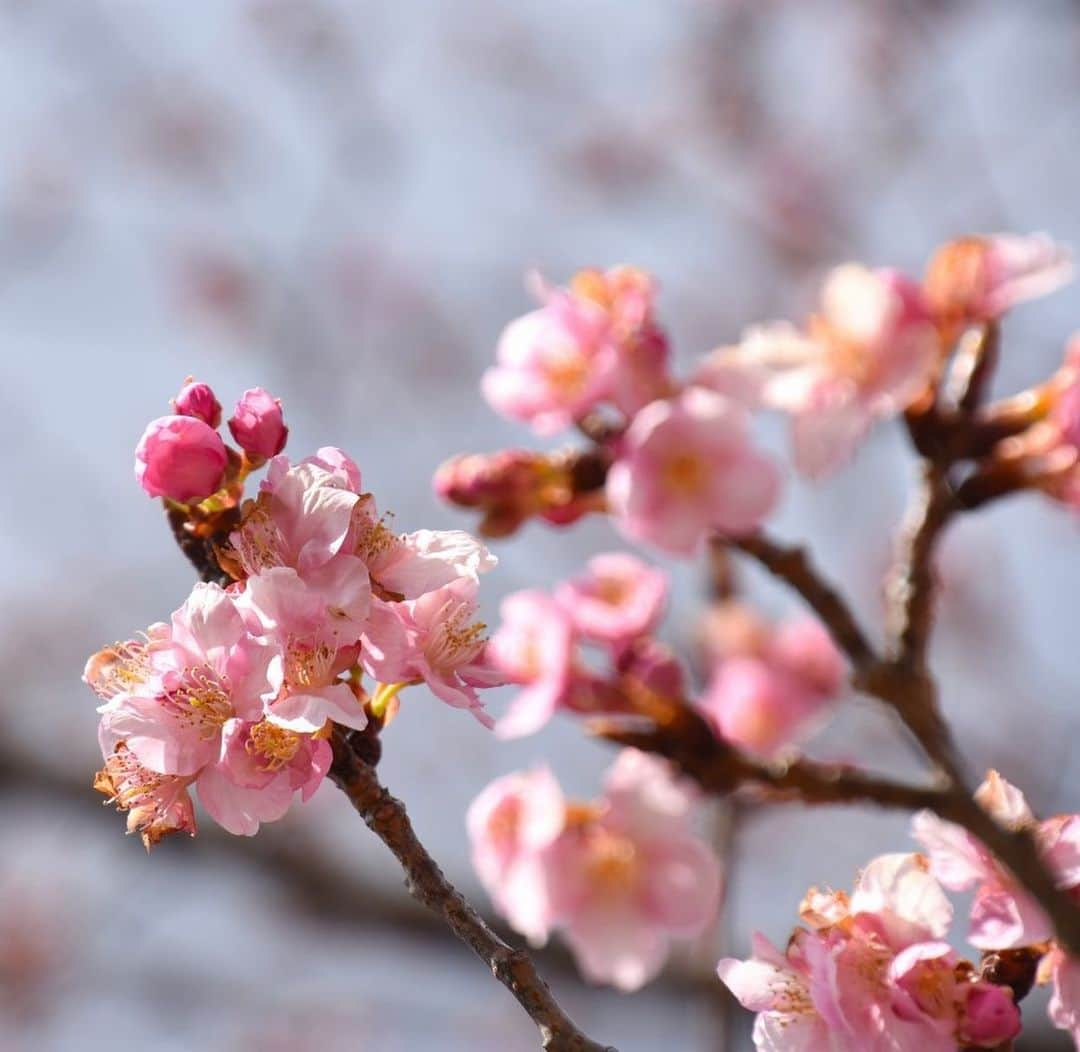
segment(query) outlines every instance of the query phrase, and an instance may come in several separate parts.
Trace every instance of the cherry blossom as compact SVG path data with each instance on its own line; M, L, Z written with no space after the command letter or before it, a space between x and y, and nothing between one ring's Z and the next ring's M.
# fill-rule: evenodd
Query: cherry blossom
M574 656L574 635L572 623L564 608L544 592L529 590L512 594L503 601L500 610L500 626L488 644L488 658L507 680L521 686L509 711L499 720L496 729L500 736L510 738L533 733L546 723L565 700L570 682Z
M706 642L712 661L712 672L699 704L720 736L750 752L768 757L801 738L839 695L844 680L844 661L828 633L818 622L806 619L793 620L772 628L746 608L732 602L716 613Z
M548 769L542 767L529 772L511 774L496 780L483 790L470 806L466 818L474 868L495 906L511 925L534 942L545 942L554 921L548 890L547 864L549 850L563 832L566 822L566 803L558 783Z
M538 434L549 435L569 427L609 394L617 362L615 347L607 340L608 318L598 306L557 289L548 294L544 306L510 323L502 334L497 349L497 365L484 374L482 388L487 401L502 415L529 423Z
M1021 302L1051 293L1072 279L1073 269L1070 252L1042 234L1022 235L997 234L962 238L948 243L938 250L928 265L925 285L929 300L937 316L947 325L954 325L995 320Z
M779 476L774 464L750 445L748 418L744 409L729 399L700 387L691 387L674 399L652 402L634 417L607 478L607 497L617 525L632 539L649 542L676 555L691 555L711 529L739 535L754 530L775 505L779 491Z
M555 598L569 614L575 628L583 637L597 642L619 645L652 632L662 616L668 588L667 575L627 553L613 552L595 556L587 563L587 572L560 585L555 592Z
M696 381L792 415L793 460L801 473L819 479L844 465L876 420L897 415L924 390L942 353L939 336L918 286L895 271L873 270L857 264L847 264L830 271L823 288L820 313L811 316L804 331L782 322L751 328L736 348L721 348L701 367Z

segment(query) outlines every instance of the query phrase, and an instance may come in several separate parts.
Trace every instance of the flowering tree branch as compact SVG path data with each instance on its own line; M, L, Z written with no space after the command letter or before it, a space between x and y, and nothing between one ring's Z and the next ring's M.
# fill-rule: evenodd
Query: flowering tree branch
M396 857L406 874L408 891L422 904L440 916L453 933L486 964L495 978L506 987L536 1024L541 1037L541 1047L552 1052L616 1052L615 1048L597 1043L580 1031L559 1005L526 951L512 947L498 936L449 881L415 834L404 804L382 786L375 769L381 750L375 722L362 732L335 725L332 732L333 762L329 775L368 826ZM213 537L193 535L182 512L167 508L167 519L177 544L205 582L229 581L217 559Z
M423 904L441 916L452 932L486 963L495 978L509 990L539 1029L543 1048L555 1052L616 1052L613 1048L595 1042L582 1033L562 1010L526 952L514 948L497 936L448 880L416 836L403 803L381 786L374 767L364 760L351 743L355 737L339 726L333 734L334 762L330 775L374 834L390 849L406 873L408 891Z

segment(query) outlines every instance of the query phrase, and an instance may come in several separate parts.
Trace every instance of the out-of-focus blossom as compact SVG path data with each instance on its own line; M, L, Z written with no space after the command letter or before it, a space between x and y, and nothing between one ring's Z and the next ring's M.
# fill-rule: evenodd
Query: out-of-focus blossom
M801 618L773 628L740 603L726 603L715 612L710 633L703 642L712 666L711 676L699 703L720 737L753 753L768 757L798 739L839 694L844 680L844 660L826 630L816 621Z
M497 365L484 375L483 390L490 404L502 414L528 423L540 434L551 434L570 427L603 402L611 404L629 417L654 400L672 394L675 387L668 374L668 341L653 317L656 288L654 278L637 268L622 266L605 270L588 269L576 273L568 288L552 288L536 277L532 282L544 306L512 322L504 331L497 347Z
M928 266L924 287L931 307L944 326L954 326L995 320L1021 302L1053 292L1073 278L1073 268L1070 252L1043 234L1020 235L999 234L962 238L945 244L933 256Z
M228 460L226 448L218 433L200 418L182 415L172 415L156 419L148 425L137 446L135 456L135 478L151 497L163 497L183 503L202 500L217 491L222 484Z
M687 788L675 780L665 762L633 750L623 750L607 775L603 798L587 804L566 803L546 770L500 779L483 792L470 809L469 824L477 870L501 912L535 942L543 942L554 929L562 932L587 980L635 990L657 974L666 959L672 938L697 936L715 916L721 881L716 860L706 844L694 836L690 827L692 797Z
M289 429L284 424L281 400L272 396L262 388L257 387L245 391L237 403L228 424L232 436L248 457L259 462L279 454L286 444Z
M551 900L559 925L584 975L589 981L609 984L626 991L638 989L657 974L665 961L672 937L691 938L700 934L715 916L720 894L720 872L712 850L692 833L689 823L693 798L687 789L675 780L666 762L633 750L623 750L609 772L596 818L570 824L553 851L554 859L550 879Z
M628 266L620 266L603 271L588 268L574 275L570 287L575 296L598 305L607 315L610 327L608 337L616 349L616 361L610 395L612 403L629 418L653 400L673 394L674 386L668 371L669 345L666 337L655 320L654 311L657 290L655 278L640 269Z
M433 482L436 493L443 499L463 507L476 508L484 512L478 531L486 537L500 537L512 534L533 515L556 525L569 525L591 511L603 511L603 487L607 469L607 458L597 450L571 450L546 454L522 450L507 450L491 454L460 455L445 462L436 472Z
M845 464L875 421L901 413L926 387L942 352L940 338L918 286L895 271L870 269L855 263L833 269L823 287L820 313L811 316L804 332L781 322L750 329L738 347L716 350L698 372L697 383L793 415L794 460L799 471L812 478L823 477Z
M976 889L971 915L970 942L981 949L1007 949L1040 943L1052 937L1053 927L1041 908L977 838L960 827L943 820L926 810L913 817L913 835L927 849L935 876L950 890ZM1029 829L1034 833L1041 855L1063 889L1080 889L1080 816L1067 815L1036 822L1021 792L992 770L977 792L976 799L997 821L1011 829Z
M566 803L557 781L546 767L527 772L511 774L498 779L481 792L469 807L466 818L474 869L498 910L514 928L535 942L545 941L553 923L547 880L548 851L563 831L566 823Z
M587 565L587 572L562 584L556 589L555 597L568 613L577 631L584 637L598 642L619 645L652 632L662 616L668 588L666 574L627 553L613 552L594 556Z
M201 420L214 430L220 426L222 416L222 408L211 387L207 383L195 382L190 377L173 401L174 410L177 415L194 417Z
M697 386L675 398L651 403L636 415L624 438L607 480L607 497L617 524L627 535L680 555L690 555L710 530L742 535L755 529L775 506L779 491L779 475L773 463L751 445L747 412L732 400Z
M505 599L500 607L500 625L488 644L487 659L507 680L522 687L507 713L499 720L496 730L501 737L516 737L533 733L546 723L565 699L572 671L574 636L572 623L567 613L554 599L540 591L530 590L515 593Z
M758 385L758 396L763 404L792 414L795 462L801 473L818 478L843 465L875 420L898 414L925 388L940 353L939 340L916 285L894 271L873 271L855 263L833 269L823 287L820 313L811 317L804 333L782 323L751 329L737 350L727 355L721 350L703 370L706 379L733 367L744 372Z
M1068 1032L1076 1045L1080 1048L1080 964L1059 948L1054 948L1040 963L1040 979L1052 982L1053 988L1048 1008L1049 1017L1055 1027Z
M541 308L509 323L498 342L497 365L484 374L482 388L487 401L502 415L529 423L538 434L549 435L571 426L609 393L616 362L614 347L606 339L608 322L601 308L556 289Z

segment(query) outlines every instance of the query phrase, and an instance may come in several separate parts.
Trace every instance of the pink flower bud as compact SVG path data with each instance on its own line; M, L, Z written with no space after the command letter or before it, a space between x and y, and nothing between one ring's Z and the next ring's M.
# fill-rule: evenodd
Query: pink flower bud
M236 406L233 415L228 422L230 431L234 439L249 457L267 459L280 453L286 442L288 430L283 421L282 404L262 388L253 388L244 392Z
M1021 1015L1014 1002L1011 989L980 981L971 985L967 997L959 1036L965 1044L981 1048L995 1048L1017 1036L1021 1029Z
M176 414L196 418L215 429L219 427L222 419L222 407L208 384L188 380L172 403Z
M148 425L136 449L135 477L149 495L187 503L205 498L220 489L228 459L225 445L217 432L201 419L181 414L157 418Z

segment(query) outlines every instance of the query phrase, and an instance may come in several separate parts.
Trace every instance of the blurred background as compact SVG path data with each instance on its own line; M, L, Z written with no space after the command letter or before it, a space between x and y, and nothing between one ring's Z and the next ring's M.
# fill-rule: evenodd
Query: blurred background
M531 307L521 276L532 265L561 282L580 266L637 263L662 281L661 309L682 366L758 319L802 315L825 265L851 258L918 271L936 243L967 231L1042 230L1079 245L1080 4L960 0L545 0L376 3L356 0L236 0L179 6L155 0L0 0L0 428L5 450L0 530L0 1049L528 1050L537 1046L532 1024L463 947L407 897L395 864L331 786L251 841L219 835L207 820L198 839L166 841L150 858L88 786L97 766L95 698L78 681L87 654L166 615L186 597L193 577L131 473L133 445L189 373L212 384L226 405L259 383L284 398L294 457L329 443L348 449L399 528L472 527L466 515L436 505L429 476L446 455L536 441L489 412L476 387L503 324ZM1077 808L1076 525L1066 513L1032 497L958 524L943 549L944 592L935 655L947 705L974 768L999 765L1044 813ZM717 929L635 998L584 986L558 946L540 956L562 1002L587 1031L623 1049L748 1049L747 1025L712 975L718 954L745 952L753 928L784 940L809 883L849 887L857 867L879 851L909 849L905 819L835 809L708 816L727 854L728 898ZM387 738L382 777L409 805L417 830L455 882L487 908L468 865L463 810L491 777L547 758L571 792L595 794L610 754L566 720L523 742L502 746L465 715L412 690ZM886 427L826 486L790 484L776 532L809 539L870 624L879 624L881 574L912 474L901 436ZM502 563L486 587L490 615L506 591L551 582L618 541L605 522L562 533L536 525L496 548ZM1055 367L1080 308L1074 287L1009 319L999 394L1039 380ZM821 756L862 755L891 770L910 763L888 719L853 699L814 747ZM702 566L678 565L668 637L686 643L702 604ZM740 582L772 614L796 604L748 566ZM1067 1039L1032 1029L1021 1050L1066 1049Z

